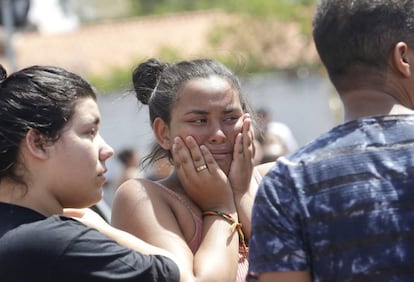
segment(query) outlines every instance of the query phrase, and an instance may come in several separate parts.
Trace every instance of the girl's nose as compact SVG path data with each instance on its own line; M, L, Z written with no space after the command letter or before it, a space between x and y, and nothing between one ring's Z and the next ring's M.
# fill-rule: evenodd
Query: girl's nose
M211 134L209 140L210 143L222 143L226 138L226 136L223 130L221 125L219 124L215 124L217 125L213 125L211 129Z

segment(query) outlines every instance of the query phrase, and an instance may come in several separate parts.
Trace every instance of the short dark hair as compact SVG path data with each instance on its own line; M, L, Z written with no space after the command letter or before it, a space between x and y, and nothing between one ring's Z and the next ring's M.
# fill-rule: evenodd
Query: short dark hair
M332 81L335 86L337 81L352 74L354 70L360 67L366 70L386 73L388 56L396 44L401 41L410 44L414 43L414 0L400 0L396 1L384 0L374 0L370 1L362 0L320 0L313 21L313 35L315 44L322 62L325 66Z

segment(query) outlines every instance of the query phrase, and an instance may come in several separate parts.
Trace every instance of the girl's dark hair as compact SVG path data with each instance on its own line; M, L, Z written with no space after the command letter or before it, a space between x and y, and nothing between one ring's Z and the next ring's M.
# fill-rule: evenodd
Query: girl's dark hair
M60 137L60 132L65 125L70 121L73 114L75 105L78 99L89 97L96 100L96 95L91 85L79 76L61 68L49 66L33 66L23 69L12 74L8 77L5 69L0 64L0 180L7 176L18 182L24 183L20 176L16 174L15 169L20 144L30 129L35 129L46 138L47 141L53 143Z
M210 59L200 59L189 61L182 61L175 64L168 64L153 58L138 65L133 72L132 77L133 84L137 99L143 104L149 106L149 112L151 125L157 117L161 118L166 124L170 124L171 111L174 104L179 97L179 90L187 82L193 79L200 78L207 78L213 76L217 76L226 79L234 90L239 94L240 101L244 112L251 112L246 100L242 94L239 80L231 71L222 64L217 61ZM168 157L172 162L172 157L170 152L165 150L155 142L149 155L143 158L143 162L152 163L161 158Z

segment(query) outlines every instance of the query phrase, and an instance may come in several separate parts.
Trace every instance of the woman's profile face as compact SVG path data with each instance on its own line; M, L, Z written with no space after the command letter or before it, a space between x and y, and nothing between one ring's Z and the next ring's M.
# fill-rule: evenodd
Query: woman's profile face
M231 86L225 79L215 76L207 78L201 78L190 80L180 89L179 98L171 110L170 135L171 141L176 136L183 138L190 135L197 141L198 145L204 145L209 149L217 163L224 172L228 174L232 160L235 138L242 128L243 109L237 92Z
M62 130L61 136L50 148L50 188L63 207L85 207L94 204L100 200L102 196L102 187L105 181L105 175L106 170L105 161L113 155L113 150L103 139L99 134L100 114L98 106L94 100L90 98L82 98L76 102L74 114L71 119Z

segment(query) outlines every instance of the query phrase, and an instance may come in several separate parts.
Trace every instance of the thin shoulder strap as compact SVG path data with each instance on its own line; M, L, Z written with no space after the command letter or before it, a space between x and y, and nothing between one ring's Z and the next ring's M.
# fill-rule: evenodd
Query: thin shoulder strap
M169 194L179 200L190 212L192 216L195 226L195 231L191 240L189 244L189 246L193 253L195 253L199 246L201 242L202 230L202 218L197 215L191 208L187 201L177 193L162 184L158 182L154 182L157 184Z

